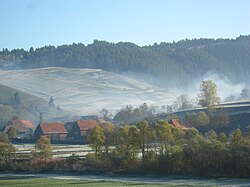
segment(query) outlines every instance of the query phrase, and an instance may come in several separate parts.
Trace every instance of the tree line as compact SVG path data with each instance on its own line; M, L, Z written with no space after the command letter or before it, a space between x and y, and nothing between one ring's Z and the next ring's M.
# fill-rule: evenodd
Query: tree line
M123 171L165 175L163 174L190 174L216 177L229 176L234 176L249 177L250 172L250 129L244 135L238 128L228 136L224 133L217 134L215 131L211 130L203 135L195 128L190 129L185 131L162 120L156 122L154 126L149 126L148 122L144 120L132 126L124 125L117 127L110 128L98 126L94 128L90 135L89 143L95 151L95 154L88 154L86 161L88 166L97 169L102 169L106 171Z
M110 71L117 72L130 72L141 73L162 79L162 82L168 81L168 86L186 86L187 82L195 81L209 71L225 74L231 80L241 82L246 82L249 78L249 74L247 70L250 69L249 60L250 36L241 36L233 40L225 39L204 39L182 40L178 42L168 43L163 42L159 44L141 47L134 44L126 42L112 43L96 40L87 46L81 43L69 45L56 46L46 46L34 49L32 46L28 51L21 49L12 49L14 50L3 49L0 53L0 67L4 68L6 67L19 69L24 68L57 67L92 68L99 68Z

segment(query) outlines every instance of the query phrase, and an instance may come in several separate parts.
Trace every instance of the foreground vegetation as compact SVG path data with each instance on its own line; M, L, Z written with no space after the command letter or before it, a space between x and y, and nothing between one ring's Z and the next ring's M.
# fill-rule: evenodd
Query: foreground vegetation
M229 137L222 133L218 135L213 131L207 132L204 136L197 130L193 128L185 131L179 128L173 126L165 121L159 121L153 126L149 126L147 121L142 121L135 125L125 125L117 127L107 124L100 126L96 126L89 135L89 143L96 153L90 153L83 159L77 155L73 155L66 158L52 158L50 141L45 137L41 137L37 142L35 151L31 153L29 157L23 158L16 156L14 147L8 140L6 135L0 133L0 165L1 170L21 171L41 172L64 171L62 172L74 171L92 173L112 172L121 174L126 173L166 175L168 174L194 175L216 177L250 177L250 130L246 133L242 134L240 129L236 129Z

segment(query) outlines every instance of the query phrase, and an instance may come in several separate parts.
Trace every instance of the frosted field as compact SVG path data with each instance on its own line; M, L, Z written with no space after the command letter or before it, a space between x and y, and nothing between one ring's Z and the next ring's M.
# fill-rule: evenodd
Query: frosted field
M53 96L55 100L55 104L59 104L63 108L69 111L73 111L79 114L92 114L100 111L101 109L106 108L111 111L115 112L122 107L130 104L134 106L137 106L145 102L148 104L152 104L165 105L171 103L175 97L175 95L170 93L166 90L123 76L98 69L86 69L64 68L59 68L53 67L51 68L46 68L22 70L0 71L0 84L2 84L25 92L42 98L47 101L49 100L50 96Z
M1 179L11 179L11 177L18 178L18 177L23 179L27 178L27 180L31 178L35 179L39 179L43 178L52 179L65 180L65 183L67 183L67 180L72 180L71 183L74 184L86 183L86 181L103 183L103 186L107 186L106 182L112 182L125 183L118 186L146 186L150 185L157 186L183 186L215 186L238 187L250 187L250 179L238 179L236 178L232 179L222 178L216 179L202 178L187 176L161 176L163 177L151 176L122 175L108 174L96 175L86 174L75 174L71 173L59 174L23 174L5 173L0 175ZM35 184L30 184L31 187ZM101 184L97 186L102 186ZM9 186L11 185L6 185Z
M65 158L71 156L72 154L83 157L87 155L89 153L93 153L93 152L92 148L87 145L52 145L52 152L53 158ZM14 145L17 150L16 153L19 154L29 155L32 151L35 151L35 144L16 144Z

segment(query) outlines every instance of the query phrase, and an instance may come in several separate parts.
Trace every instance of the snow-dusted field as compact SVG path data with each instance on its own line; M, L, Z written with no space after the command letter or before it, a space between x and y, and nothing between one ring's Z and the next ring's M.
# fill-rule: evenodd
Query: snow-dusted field
M99 181L101 182L105 181L114 182L123 182L132 183L128 186L141 186L149 184L159 185L182 186L217 186L238 187L250 187L250 179L236 179L238 178L230 179L226 178L216 179L200 178L188 176L167 176L163 177L149 176L134 176L122 175L106 174L100 175L96 175L72 174L68 173L62 174L20 174L6 173L4 174L0 174L0 177L4 178L15 177L21 177L48 178L64 180L76 180L80 182L81 180L86 181ZM105 182L104 185L105 187Z
M153 104L164 105L172 102L176 95L170 93L166 90L123 76L98 69L87 69L65 68L52 67L52 68L29 69L25 70L20 70L0 71L0 84L6 85L42 98L48 101L51 95L54 97L56 103L66 110L70 111L74 111L80 114L90 114L95 113L104 108L114 112L123 107L130 104L134 106L137 106L145 102L149 104Z
M59 158L57 157L63 158L68 157L74 154L74 155L81 156L81 157L85 156L89 153L91 153L93 152L92 148L87 145L52 145L52 152L53 158ZM33 151L35 151L35 144L14 144L14 145L17 150L17 154L29 154Z

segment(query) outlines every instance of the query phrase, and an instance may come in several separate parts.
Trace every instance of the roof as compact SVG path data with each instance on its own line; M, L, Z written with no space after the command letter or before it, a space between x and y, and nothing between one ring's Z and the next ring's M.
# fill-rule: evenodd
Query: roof
M173 119L169 121L171 122L170 123L175 126L175 127L180 128L184 130L186 130L190 128L186 125L182 123L177 119Z
M64 134L68 133L63 123L43 123L39 125L41 126L40 127L44 134L62 134L60 133Z
M96 120L79 120L75 122L77 123L76 124L79 126L80 130L85 130L92 129L99 124L98 123Z
M7 132L10 127L10 126L14 126L15 127L17 131L21 132L25 132L30 129L34 129L35 127L33 123L29 120L11 120L11 122L10 120L5 128L5 132Z

